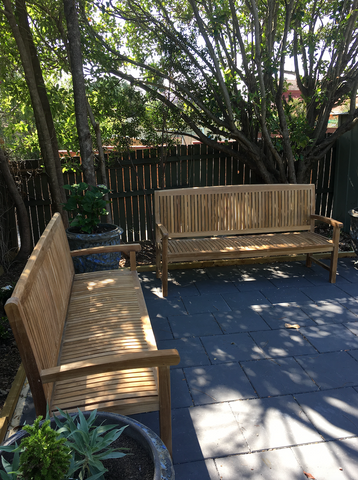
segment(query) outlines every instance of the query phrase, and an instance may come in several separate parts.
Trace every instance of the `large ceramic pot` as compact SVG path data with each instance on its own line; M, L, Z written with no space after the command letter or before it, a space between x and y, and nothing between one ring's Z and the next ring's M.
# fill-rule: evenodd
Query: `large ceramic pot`
M355 251L356 255L358 255L358 208L354 209L353 209L348 212L351 218L350 219L350 235L353 242L353 247Z
M87 248L120 244L120 237L124 230L118 226L111 224L99 224L100 229L105 230L103 233L89 234L77 233L77 227L70 227L66 232L70 247L70 250L77 250ZM121 256L120 252L110 252L112 253L97 254L79 257L73 257L75 273L93 272L96 271L117 269Z
M175 474L171 458L168 450L160 438L152 430L141 423L131 418L122 415L104 412L97 412L95 424L98 425L104 423L108 425L116 425L116 428L120 428L123 426L128 425L123 434L132 438L140 444L146 450L153 462L154 466L154 471L153 480L175 480ZM13 445L16 441L19 445L22 437L26 435L26 432L20 431L8 439L3 445ZM54 420L50 421L52 429L56 427ZM91 412L83 412L87 419ZM0 450L1 453L1 445Z

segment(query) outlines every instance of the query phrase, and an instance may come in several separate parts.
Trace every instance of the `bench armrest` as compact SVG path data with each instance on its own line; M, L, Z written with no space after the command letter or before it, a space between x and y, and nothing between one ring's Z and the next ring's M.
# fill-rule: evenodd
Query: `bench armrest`
M158 229L162 237L168 237L169 235L168 231L164 225L162 224L156 224L157 231Z
M343 223L335 220L328 217L323 216L319 215L312 215L309 217L313 220L315 220L330 224L332 226L337 228L341 228L343 227Z
M168 349L166 350L153 350L135 353L129 353L121 355L112 355L101 357L97 357L90 361L89 360L76 362L41 370L40 374L41 380L44 384L64 380L71 379L83 376L123 370L150 367L165 367L179 364L180 358L178 351L175 349Z
M102 246L70 251L71 257L79 256L83 256L93 254L97 254L113 252L121 252L125 254L130 254L130 267L132 271L136 270L136 266L135 253L141 250L140 244L127 244L125 245L121 244L116 245Z

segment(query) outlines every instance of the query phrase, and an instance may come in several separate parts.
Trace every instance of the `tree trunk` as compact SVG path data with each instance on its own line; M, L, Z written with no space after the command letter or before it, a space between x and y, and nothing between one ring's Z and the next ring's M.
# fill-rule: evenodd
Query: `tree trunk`
M91 185L96 185L96 180L94 166L94 160L91 136L87 116L87 101L83 71L80 32L76 7L75 0L64 0L64 10L67 26L70 58L69 59L72 76L77 130L79 139L81 157L85 182Z
M45 85L39 60L36 48L34 44L32 35L29 24L25 1L23 0L16 0L16 13L18 20L21 35L25 45L28 45L29 50L37 86L38 92L44 113L51 139L53 154L55 161L55 165L60 191L61 199L64 204L66 201L66 196L65 191L63 188L64 184L61 163L59 157L59 150L56 132ZM65 210L64 212L67 218L68 216Z
M0 147L0 170L17 210L17 215L19 227L19 231L21 242L21 247L16 257L16 261L22 261L27 259L31 253L32 249L31 231L28 213L21 195L17 189L15 182L11 174L5 153Z
M89 103L87 99L87 104L88 112L91 123L96 135L97 144L99 156L99 168L101 179L101 183L108 188L108 185L106 171L105 158L102 141L100 126L98 122L96 122L93 112ZM113 223L111 212L110 204L106 203L106 209L109 215L106 215L105 220L108 223ZM107 193L104 198L108 203L109 201L109 197Z
M46 114L40 97L38 79L35 74L32 56L31 58L29 43L28 44L29 35L24 32L20 32L26 27L18 22L13 12L10 0L2 0L5 7L5 13L17 45L25 75L25 77L29 90L32 105L35 117L41 151L46 171L49 177L49 183L53 207L55 211L60 211L65 225L67 224L67 213L62 209L63 197L63 193L58 180L58 168L55 164L60 162L58 154L54 155L54 150L50 131L46 119ZM24 11L20 12L24 8L24 4L20 10L19 14L23 21ZM33 53L37 55L33 44L34 49Z

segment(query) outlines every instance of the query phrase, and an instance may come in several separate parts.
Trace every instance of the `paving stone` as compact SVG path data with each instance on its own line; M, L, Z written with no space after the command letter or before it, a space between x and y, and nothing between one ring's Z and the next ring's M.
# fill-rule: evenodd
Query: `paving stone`
M171 369L170 375L171 379L171 403L172 409L178 408L189 407L193 406L193 402L186 379L186 378L182 369Z
M163 318L152 316L151 318L151 322L155 337L157 342L161 340L168 339L173 339L173 334L170 327L168 319L165 317L161 317Z
M351 283L358 283L358 267L354 267L354 262L356 262L356 258L352 258L348 259L343 259L339 260L339 276L344 278ZM344 260L348 260L345 263Z
M350 356L348 352L335 352L309 356L295 357L296 359L308 374L321 389L327 389L352 386L358 385L358 363Z
M210 365L210 361L208 356L200 339L198 338L188 337L183 338L170 340L159 341L158 348L163 349L167 349L174 348L178 350L180 357L180 361L179 365L170 367L174 369L192 366Z
M347 322L349 323L344 323L344 326L349 329L349 331L353 333L354 335L358 336L358 322Z
M286 323L294 324L298 324L301 326L314 326L317 324L300 308L295 306L289 305L281 305L267 306L253 306L252 309L259 314L272 329L285 328Z
M356 360L358 361L358 350L351 350L348 352L346 352Z
M320 353L354 349L358 348L358 338L342 324L331 324L329 325L322 325L315 327L304 327L300 329L300 333L304 335L309 341Z
M200 293L197 288L195 283L184 285L177 284L175 281L169 280L168 281L168 296L172 297L173 296L179 296L184 298L189 296L191 297L200 295Z
M299 332L294 329L279 329L277 330L255 332L251 332L251 335L254 340L264 352L266 356L271 358L278 357L299 355L312 354L316 353L315 349Z
M257 291L249 291L244 293L238 291L236 295L229 295L223 292L222 296L226 302L232 310L239 310L243 308L247 308L253 305L269 305L269 302L261 292Z
M341 286L340 288L345 292L356 299L358 299L358 285L355 283L351 284L346 284Z
M218 469L221 480L308 480L304 474L295 457L290 449L282 449L265 452L231 456L214 460Z
M296 399L310 420L325 440L343 438L358 435L358 393L350 387L339 389L322 391L295 395Z
M269 288L261 290L262 294L268 299L271 304L289 303L293 302L302 304L310 302L310 298L301 291L296 288Z
M266 288L270 288L274 287L270 280L265 277L259 277L255 278L243 279L239 281L234 282L236 287L237 287L240 292L246 292L264 289Z
M354 480L357 478L358 464L358 438L349 438L349 439L333 441L306 446L302 446L291 448L298 462L302 466L303 470L309 473L316 479L333 480Z
M253 398L258 397L239 364L235 363L230 364L223 364L200 367L186 368L184 370L189 386L190 391L196 405L200 405L218 402L224 402L246 398Z
M215 319L211 313L201 313L203 314L187 315L169 316L168 319L175 338L190 337L196 336L215 335L222 334L222 331L219 326Z
M184 315L188 313L181 299L174 297L173 298L167 297L168 298L146 299L146 303L148 312L151 319L157 317L162 318L167 317L171 315Z
M358 321L358 316L346 308L338 302L320 301L319 302L306 305L302 305L301 309L317 324L320 325L334 323L340 323L352 321Z
M192 407L188 408L172 409L172 423L173 445L173 463L184 463L203 460L204 456L202 451L192 418L191 417L191 412L193 409L199 407Z
M232 282L240 273L237 266L229 265L228 266L216 267L218 266L207 268L206 267L206 272L207 276L211 279L218 280L223 280Z
M287 278L270 278L270 281L275 287L280 288L295 288L310 287L313 285L312 284L307 278L290 276Z
M245 372L250 380L259 396L261 397L281 395L318 390L318 388L296 361L292 358L282 358L262 360L246 362L241 363Z
M188 296L183 298L183 302L189 314L192 314L206 312L226 312L231 311L231 309L220 294L214 294L208 295L204 295L196 296Z
M249 449L245 440L228 403L222 403L190 408L189 411L191 420L196 432L197 440L200 446L202 456L206 459L249 452ZM183 442L186 442L186 438L184 435Z
M353 313L358 316L358 301L356 298L350 297L348 298L341 298L338 300L340 304L341 304L347 309Z
M188 463L178 464L175 465L175 480L219 480L219 475L215 464L213 459L208 460Z
M219 279L200 280L195 283L201 295L208 295L220 293L232 294L235 295L238 291L234 284L231 280Z
M224 333L228 333L245 332L263 330L270 330L270 328L260 315L254 311L250 308L243 308L238 310L227 312L221 313L217 313L213 312L214 317L215 317Z
M292 396L288 395L279 397L230 402L231 407L242 430L251 451L255 451L321 441L322 439L312 424Z
M307 288L303 288L300 290L304 293L315 302L319 301L323 301L328 299L333 300L343 299L348 297L349 295L337 286L329 283L325 284L327 285L314 286Z
M259 359L266 357L262 349L261 350L252 339L248 333L235 333L226 335L202 337L201 340L210 359L211 363L225 363Z

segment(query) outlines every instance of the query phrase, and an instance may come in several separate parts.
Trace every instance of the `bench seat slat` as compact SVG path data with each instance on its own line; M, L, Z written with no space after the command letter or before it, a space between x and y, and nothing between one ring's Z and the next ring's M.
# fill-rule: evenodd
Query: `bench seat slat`
M331 240L325 238L309 232L302 232L298 234L293 233L257 235L251 236L248 235L235 237L217 237L194 239L172 239L168 245L168 256L173 262L188 259L198 259L201 257L207 258L207 254L211 253L222 258L235 256L236 257L240 254L249 256L260 251L264 254L271 252L274 256L278 251L283 252L292 250L297 251L301 248L305 251L328 251L332 251L334 247Z

